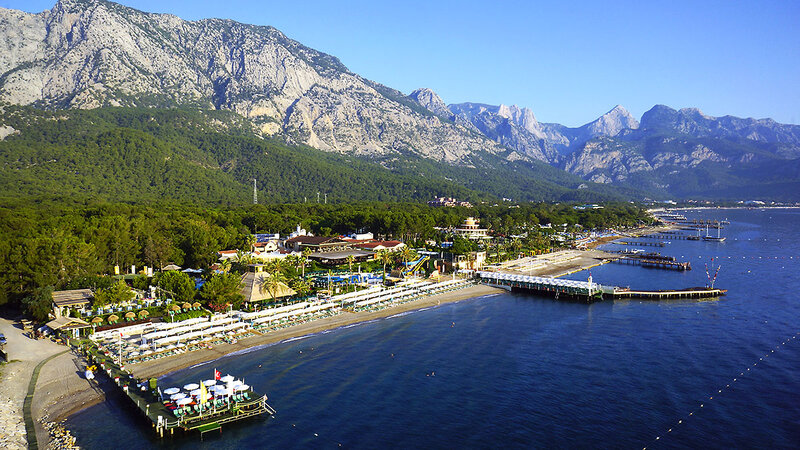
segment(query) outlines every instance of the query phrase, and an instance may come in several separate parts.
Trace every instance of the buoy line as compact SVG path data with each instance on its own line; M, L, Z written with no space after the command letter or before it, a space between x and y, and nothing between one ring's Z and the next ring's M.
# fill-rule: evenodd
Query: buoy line
M751 371L751 368L756 367L757 365L771 354L775 353L775 350L786 344L796 340L797 336L800 336L800 331L794 335L782 341L780 345L775 346L775 349L770 349L763 357L759 357L758 360L741 372L728 383L716 391L716 394L721 394L723 391L731 388L732 384L738 382L740 378ZM698 408L689 412L687 417L678 419L676 423L665 431L663 435L658 435L645 446L644 445L643 450L647 450L649 446L661 441L663 436L664 439L676 428L684 423L684 421L700 412L705 406L706 402L714 400L714 392L707 399L700 402Z

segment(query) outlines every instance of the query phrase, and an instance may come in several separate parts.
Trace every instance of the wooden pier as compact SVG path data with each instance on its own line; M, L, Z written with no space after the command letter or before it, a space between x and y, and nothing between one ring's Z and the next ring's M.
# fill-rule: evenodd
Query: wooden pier
M544 295L553 297L558 300L575 300L589 303L602 300L604 287L596 283L563 279L539 277L498 272L478 272L481 282L488 285L505 289L510 291L519 290L534 292Z
M666 234L662 233L660 234L656 234L639 236L639 238L646 239L671 240L694 240L698 241L701 240L701 237L696 235L691 235L675 233L673 234Z
M274 415L275 411L267 402L267 396L258 394L249 389L237 393L226 399L216 399L201 405L191 407L170 409L162 402L160 392L152 387L149 380L136 379L109 356L101 352L95 347L89 347L87 351L87 357L91 364L97 365L102 370L130 401L137 411L150 422L156 433L162 438L167 432L172 435L176 429L188 432L197 431L201 436L209 431L221 430L223 424L258 416L266 413Z
M682 271L691 270L691 264L688 262L681 262L660 258L649 258L646 256L630 255L632 256L624 256L615 260L615 262L624 264L637 265L644 267L671 270L677 270Z
M642 246L664 247L667 244L664 242L655 242L643 241L645 242L637 241L616 241L610 243L615 244L621 245Z
M656 300L683 299L716 298L726 294L727 290L704 287L700 287L676 290L659 290L655 291L637 290L612 286L605 286L592 282L590 276L589 281L580 281L552 278L537 277L499 272L489 272L481 271L476 274L482 284L502 288L510 291L521 290L553 297L557 300L577 300L589 303L602 300L625 299L632 299L636 298Z
M719 289L698 287L681 290L669 290L647 291L632 290L617 288L612 292L608 293L604 293L604 298L615 299L634 299L634 298L655 300L678 299L716 298L725 295L727 291L723 289Z

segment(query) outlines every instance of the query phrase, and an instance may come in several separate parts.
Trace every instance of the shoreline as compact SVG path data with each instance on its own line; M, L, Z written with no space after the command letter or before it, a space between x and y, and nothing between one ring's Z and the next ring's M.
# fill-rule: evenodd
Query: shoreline
M236 353L253 351L292 339L300 338L353 325L386 318L405 313L504 292L500 289L482 285L476 285L462 289L438 294L372 312L344 312L336 316L315 320L279 330L239 340L236 344L222 344L210 349L203 349L154 361L132 364L127 367L136 378L160 377L203 364L207 364ZM69 394L47 401L40 401L34 418L38 425L43 421L59 423L80 412L105 400L107 390L115 386L104 379L100 382L90 384L76 374L66 379L58 377L48 377L50 382L58 381L71 386ZM43 384L41 379L37 386ZM77 359L73 354L68 356Z
M383 319L400 314L416 311L444 304L505 292L500 289L483 285L475 285L462 289L433 295L377 311L353 312L343 312L337 315L300 324L283 329L241 339L235 344L221 344L209 349L203 349L157 360L130 364L127 369L138 378L162 377L192 367L209 363L231 355L252 351L293 339L301 338L357 324ZM96 383L90 383L77 373L65 374L63 369L65 365L78 372L86 363L71 353L68 360L59 364L49 363L51 371L59 374L44 373L37 386L57 382L68 386L60 388L61 395L44 400L37 395L34 404L34 417L40 442L43 436L38 433L43 427L42 422L59 423L87 408L105 401L107 389L115 387L106 380ZM558 277L588 269L604 263L605 252L593 249L581 251L581 257L566 262L547 261L541 275ZM653 228L671 228L667 227L647 227L636 232L654 232ZM608 242L625 236L607 237ZM595 245L606 244L605 239ZM53 370L52 366L59 366L59 370Z

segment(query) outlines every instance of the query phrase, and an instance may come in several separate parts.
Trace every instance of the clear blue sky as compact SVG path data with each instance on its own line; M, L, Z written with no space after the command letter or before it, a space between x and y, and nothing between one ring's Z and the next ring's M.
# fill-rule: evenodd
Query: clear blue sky
M228 18L247 23L274 26L301 43L336 56L354 72L407 93L418 87L430 87L448 103L472 102L513 104L530 107L540 121L576 126L588 122L620 103L637 117L658 102L675 108L698 107L708 114L763 118L767 116L788 124L800 122L800 1L677 1L587 2L545 1L345 1L249 1L243 0L187 1L122 0L123 4L145 11L170 13L189 20L213 17ZM0 0L0 6L34 12L50 9L56 0Z

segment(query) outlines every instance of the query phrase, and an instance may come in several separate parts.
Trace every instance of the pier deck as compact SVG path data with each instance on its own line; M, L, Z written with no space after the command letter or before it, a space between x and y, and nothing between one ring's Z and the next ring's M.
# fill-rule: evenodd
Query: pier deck
M162 437L168 430L171 435L176 428L185 431L197 431L203 434L209 431L219 429L224 424L260 415L264 413L274 414L275 410L267 403L267 396L258 394L251 390L239 392L231 399L227 401L217 400L208 407L199 411L200 407L175 410L171 410L162 402L158 393L145 386L149 384L148 380L140 380L135 378L111 358L95 347L90 347L87 353L90 362L97 365L120 389L136 408L152 425L158 434ZM179 414L180 410L187 412Z
M655 291L635 290L612 286L605 286L589 281L580 281L552 278L537 277L499 272L489 272L481 271L476 274L484 284L509 290L522 290L555 297L555 299L576 300L591 302L607 299L629 299L633 298L648 299L679 299L702 298L715 298L724 295L727 291L722 289L706 288L701 287L677 290L659 290Z
M632 241L623 240L619 241L615 241L610 243L620 245L643 246L663 247L667 244L661 241L657 242L641 241Z
M540 277L499 272L477 272L482 282L488 285L510 290L524 290L531 291L561 299L579 300L589 302L602 300L603 286L596 283L563 279Z

